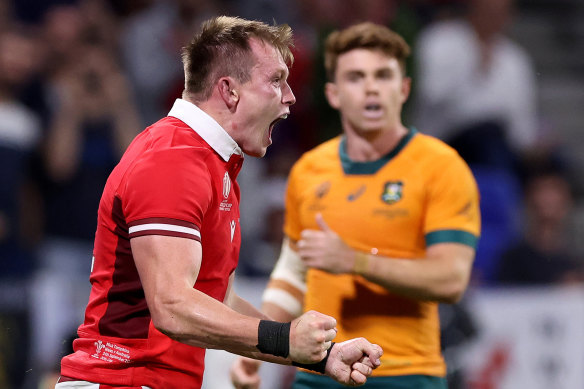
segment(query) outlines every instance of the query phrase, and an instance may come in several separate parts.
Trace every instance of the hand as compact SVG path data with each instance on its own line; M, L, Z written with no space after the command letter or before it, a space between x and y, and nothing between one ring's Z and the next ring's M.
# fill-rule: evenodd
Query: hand
M327 226L321 214L316 214L316 222L321 230L312 230L306 229L301 232L301 238L297 244L299 254L304 263L310 267L326 271L333 274L346 273L351 273L353 269L355 260L355 254L354 250L347 246L337 234Z
M258 389L260 384L260 378L258 372L261 362L262 361L243 357L238 357L231 367L230 372L232 383L236 389Z
M336 319L315 311L308 311L291 322L289 342L290 346L289 357L292 361L309 364L317 363L325 358L328 350L331 346L331 342L336 335Z
M325 369L325 374L344 385L357 386L364 384L373 371L380 365L380 358L383 352L380 346L371 343L364 338L356 338L340 343L336 343L330 353Z

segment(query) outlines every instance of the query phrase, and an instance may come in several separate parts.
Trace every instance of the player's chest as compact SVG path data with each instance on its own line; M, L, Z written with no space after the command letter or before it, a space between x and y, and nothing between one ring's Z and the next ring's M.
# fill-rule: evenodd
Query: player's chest
M321 174L308 176L301 190L299 209L302 225L307 226L313 225L315 213L321 213L336 224L347 225L351 223L360 224L365 220L376 225L390 228L401 227L409 227L413 224L418 225L423 215L426 192L425 184L413 174L405 174L399 171L385 170L376 174L366 175Z
M203 227L211 238L219 244L227 247L232 246L240 246L240 212L239 208L240 194L239 188L237 181L233 180L227 172L222 174L216 174L212 182L212 195L210 204L204 215Z

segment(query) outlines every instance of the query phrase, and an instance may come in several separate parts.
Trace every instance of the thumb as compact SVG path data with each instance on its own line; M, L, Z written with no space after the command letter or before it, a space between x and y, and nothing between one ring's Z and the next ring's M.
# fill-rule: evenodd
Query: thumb
M333 232L330 228L326 223L321 213L317 213L315 219L316 217L316 222L320 229L325 232Z

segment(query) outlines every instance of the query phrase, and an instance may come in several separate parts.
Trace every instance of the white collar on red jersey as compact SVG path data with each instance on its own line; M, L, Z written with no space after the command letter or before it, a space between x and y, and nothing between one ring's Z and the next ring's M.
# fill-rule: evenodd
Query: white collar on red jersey
M225 161L228 161L233 154L242 155L242 150L229 134L209 115L194 104L188 101L181 99L176 99L174 104L168 115L176 118L182 121L201 136L205 142L211 146Z

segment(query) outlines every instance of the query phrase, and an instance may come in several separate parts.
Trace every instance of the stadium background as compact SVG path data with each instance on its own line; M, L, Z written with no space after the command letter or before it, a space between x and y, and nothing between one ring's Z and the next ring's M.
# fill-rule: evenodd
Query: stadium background
M281 236L283 193L289 168L301 153L339 132L338 119L323 97L322 38L332 29L365 19L388 25L402 34L415 50L408 72L414 76L414 92L404 111L404 123L417 126L422 98L417 75L425 66L419 62L420 39L434 24L463 16L468 0L0 0L0 388L12 389L52 387L60 355L67 352L87 299L92 233L95 228L95 212L104 181L127 141L145 126L164 115L181 91L182 75L179 50L204 18L222 13L292 25L296 36L295 63L289 80L298 100L289 119L274 132L274 143L263 160L248 158L241 174L243 243L237 291L258 306L264 285L278 253ZM533 140L518 146L509 142L511 127L493 124L497 111L465 125L481 141L457 143L477 174L483 202L484 231L469 292L460 305L441 307L444 349L449 365L449 380L453 389L584 388L584 212L584 130L584 3L580 0L516 0L504 34L524 50L535 76L526 86L534 91ZM205 388L230 388L227 373L231 355L210 351ZM265 388L286 388L291 370L266 364L261 370ZM513 162L508 164L477 156L498 154L509 149ZM496 138L495 150L487 140L501 131L508 136ZM520 243L535 242L528 252ZM543 174L554 179L533 181ZM537 245L552 236L552 243Z

